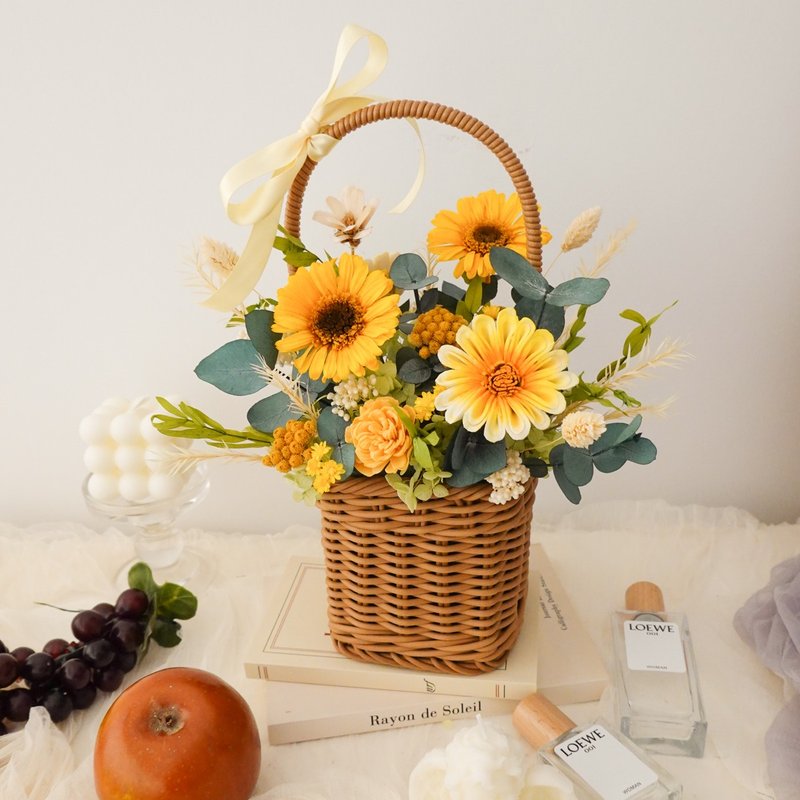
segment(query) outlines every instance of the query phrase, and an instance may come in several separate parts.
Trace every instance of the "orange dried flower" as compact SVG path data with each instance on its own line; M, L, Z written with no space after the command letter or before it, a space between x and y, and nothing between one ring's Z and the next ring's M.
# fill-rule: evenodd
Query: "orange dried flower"
M311 440L316 436L316 423L312 420L289 420L284 427L275 428L272 450L261 461L266 465L270 465L282 472L288 472L292 469L302 466L310 456L310 448Z
M418 349L420 357L425 358L437 353L440 347L445 344L454 342L456 331L468 322L459 315L451 312L442 306L435 307L419 315L408 338L409 344Z

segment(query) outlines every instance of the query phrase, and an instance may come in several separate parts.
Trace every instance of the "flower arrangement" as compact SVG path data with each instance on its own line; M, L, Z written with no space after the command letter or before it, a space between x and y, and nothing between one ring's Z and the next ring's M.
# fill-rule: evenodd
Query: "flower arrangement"
M383 475L412 512L418 503L485 480L492 488L490 502L503 504L520 496L531 477L543 478L551 472L566 497L576 504L595 472L614 472L628 462L645 465L656 458L656 446L639 432L644 407L629 391L631 382L658 367L676 364L683 356L679 344L668 341L654 351L649 347L653 326L663 312L650 317L628 308L619 315L632 324L618 355L592 374L573 365L574 354L583 342L589 310L605 297L610 282L600 274L631 232L629 228L615 233L589 268L581 262L574 277L554 285L525 259L525 229L519 197L490 190L458 200L456 208L435 214L423 253L358 255L377 207L351 186L339 198L327 198L328 210L314 215L346 249L338 256L321 258L279 225L274 244L293 271L274 299L256 295L235 309L227 324L244 332L202 360L194 371L203 380L234 396L268 392L249 409L244 429L228 429L191 405L158 399L163 410L152 421L163 435L204 440L218 451L188 457L250 458L281 472L296 486L296 497L312 503L344 480ZM196 252L196 272L202 284L214 292L235 267L240 256L222 243L204 238ZM553 261L586 245L594 236L602 213L597 207L583 212L568 226ZM439 275L446 262L454 263L452 282ZM543 243L553 239L543 228Z

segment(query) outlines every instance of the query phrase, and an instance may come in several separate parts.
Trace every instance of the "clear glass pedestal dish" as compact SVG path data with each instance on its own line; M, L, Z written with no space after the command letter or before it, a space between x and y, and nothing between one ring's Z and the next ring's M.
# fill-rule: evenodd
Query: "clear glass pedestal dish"
M89 475L84 481L82 489L87 508L98 516L119 524L124 533L132 533L136 557L121 568L116 578L120 585L127 586L127 574L131 566L138 561L146 562L151 568L155 579L158 583L171 582L186 586L194 591L209 585L215 571L212 562L200 553L186 546L182 532L175 525L177 519L183 511L204 499L207 494L210 485L205 466L200 464L177 495L166 499L138 502L127 501L121 498L109 501L96 499L88 491Z

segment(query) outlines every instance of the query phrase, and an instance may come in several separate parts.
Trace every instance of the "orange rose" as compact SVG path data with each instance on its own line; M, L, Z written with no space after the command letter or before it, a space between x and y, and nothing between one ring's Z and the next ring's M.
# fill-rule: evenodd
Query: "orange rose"
M398 415L399 405L398 401L390 397L379 397L367 401L363 406L360 414L345 431L345 440L355 446L355 466L364 476L372 476L384 471L388 473L401 473L408 468L412 445L412 438Z

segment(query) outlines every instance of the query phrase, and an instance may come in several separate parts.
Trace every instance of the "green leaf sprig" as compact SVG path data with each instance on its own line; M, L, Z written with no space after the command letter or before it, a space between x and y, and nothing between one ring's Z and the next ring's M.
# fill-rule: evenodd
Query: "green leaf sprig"
M174 647L181 642L181 626L179 620L188 620L195 616L198 605L197 597L186 588L178 584L172 583L157 584L149 566L143 562L138 562L131 567L128 574L128 582L131 588L138 589L146 593L150 602L148 608L144 642L142 653L146 652L151 639L163 647Z

